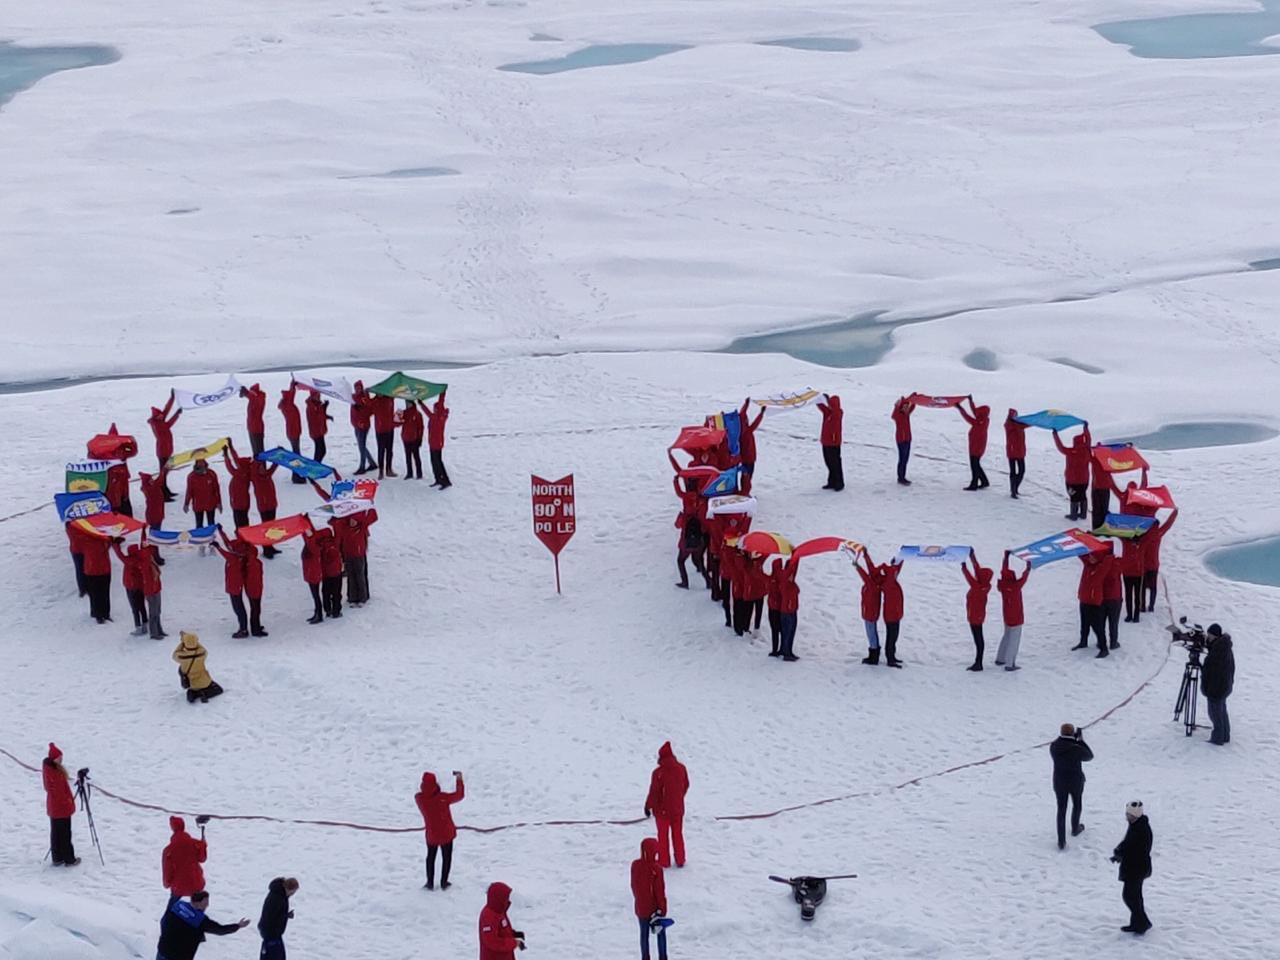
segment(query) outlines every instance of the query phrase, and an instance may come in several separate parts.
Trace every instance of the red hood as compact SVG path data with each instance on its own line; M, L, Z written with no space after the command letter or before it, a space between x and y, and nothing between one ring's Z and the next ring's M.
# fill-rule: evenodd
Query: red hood
M658 862L659 852L659 848L658 841L654 838L650 837L642 840L640 849L641 851L641 859L647 862Z
M993 571L989 568L980 568L977 573L977 578L980 583L987 584L991 582L993 575Z
M171 816L169 819L171 830L174 836L185 835L186 831L185 822L183 818L178 816Z
M63 753L55 743L50 742L48 746L48 751L47 758L56 761L62 761Z
M841 402L839 397L831 394L828 398L828 405L833 411L837 411L841 410Z
M489 886L487 894L487 904L488 908L501 914L505 914L509 909L511 901L511 887L501 882L495 882Z
M660 763L674 761L676 758L669 740L660 747L658 754L658 759Z
M422 776L420 789L422 793L431 796L441 791L440 790L436 776L431 772L425 772Z

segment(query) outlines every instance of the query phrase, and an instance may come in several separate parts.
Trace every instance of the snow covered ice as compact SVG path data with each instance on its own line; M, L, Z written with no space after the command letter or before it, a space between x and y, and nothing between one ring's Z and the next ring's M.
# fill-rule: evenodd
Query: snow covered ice
M1278 416L1280 135L1271 106L1280 64L1273 56L1141 57L1092 29L1102 23L1243 10L1220 0L816 4L381 0L65 3L6 7L2 39L26 48L114 48L120 59L22 82L0 106L0 284L7 307L0 358L5 622L0 631L0 748L34 765L51 738L106 791L166 809L413 828L400 834L249 820L214 821L207 870L215 919L255 918L272 876L299 877L290 953L325 960L475 956L476 919L490 880L509 882L531 959L635 955L627 866L649 826L531 826L459 836L450 891L421 891L423 842L413 796L423 769L467 773L461 825L639 817L656 747L669 738L689 769L688 868L667 873L672 957L948 957L1264 957L1277 936L1280 740L1272 727L1280 688L1276 587L1218 578L1204 566L1210 551L1280 533ZM1032 435L1022 501L1007 499L996 429L986 494L964 493L964 427L951 411L918 411L910 489L893 483L892 401L908 391L971 394L994 410L1060 408L1086 415L1099 440L1206 422L1253 425L1256 442L1145 451L1182 509L1162 555L1174 612L1230 631L1239 657L1231 746L1218 751L1170 720L1183 660L1154 616L1126 629L1113 657L1075 659L1075 570L1063 563L1031 575L1019 673L969 674L962 580L953 568L906 568L901 672L863 666L856 576L835 557L803 561L796 664L770 661L764 641L735 639L704 594L674 590L675 510L664 451L679 427L754 396L812 386L844 397L846 491L824 492L816 413L767 414L759 434L758 529L855 538L884 560L902 543L973 543L981 559L1063 528L1062 460L1044 435ZM49 500L88 437L115 421L151 454L145 415L171 388L214 389L230 372L279 392L293 367L314 366L369 383L390 366L450 384L449 492L387 480L370 542L371 605L314 627L294 542L266 566L265 640L234 640L218 559L174 553L164 569L166 627L198 633L226 695L204 706L184 702L165 643L130 637L117 575L111 625L88 622ZM153 957L167 816L94 795L105 867L76 816L77 870L50 869L39 778L0 754L0 958ZM1157 839L1146 903L1156 929L1131 945L1110 855L1129 800L1143 800ZM1061 722L1092 725L1083 836L1056 850L1047 742ZM555 596L551 558L531 534L528 476L576 475L578 533L561 558L565 595ZM651 60L538 75L498 69L628 43L689 47ZM847 873L808 926L769 873ZM179 450L231 432L245 448L242 400L179 420ZM357 456L339 404L327 458L348 473ZM253 955L253 929L203 946L205 958ZM278 482L282 517L317 503L310 489ZM806 38L857 38L856 51L769 45ZM765 820L716 820L797 807ZM284 439L268 407L268 446Z

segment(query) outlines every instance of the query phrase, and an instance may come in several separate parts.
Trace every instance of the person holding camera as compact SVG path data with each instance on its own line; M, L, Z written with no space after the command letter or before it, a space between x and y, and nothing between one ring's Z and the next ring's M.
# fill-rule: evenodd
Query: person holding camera
M233 924L220 924L207 917L206 912L209 905L209 894L203 890L193 893L189 901L181 899L173 899L161 920L156 960L193 960L199 947L208 934L222 936L234 933L248 925L250 921L246 917Z
M1226 702L1233 689L1235 667L1231 636L1222 632L1221 626L1215 623L1210 625L1207 631L1209 646L1201 671L1201 693L1205 697L1209 716L1213 726L1209 742L1216 745L1224 745L1230 741L1230 725Z
M71 835L71 819L76 809L75 800L70 787L70 777L62 763L63 753L57 745L50 741L47 755L42 764L42 778L46 799L46 811L50 821L50 851L53 866L76 866L81 861L76 857Z
M640 856L631 862L630 877L636 915L639 923L641 960L650 960L650 935L654 928L655 921L666 915L667 907L663 870L658 861L658 841L650 836L641 841ZM657 929L658 960L667 960L666 929L660 925Z
M257 928L263 941L260 953L260 960L286 960L286 953L283 938L289 920L295 916L290 906L291 897L299 890L299 882L294 878L277 877L270 881L267 895L264 901Z
M515 951L526 949L525 933L512 929L507 914L510 907L512 888L503 882L494 882L488 887L486 905L479 915L479 960L514 960Z
M1053 763L1053 777L1052 781L1057 803L1056 818L1058 849L1065 849L1066 843L1065 825L1067 804L1071 800L1071 834L1074 838L1084 831L1085 827L1080 821L1083 791L1086 780L1082 767L1082 763L1091 761L1094 757L1092 750L1082 739L1082 730L1069 723L1063 723L1060 729L1060 736L1050 744L1050 753Z
M171 815L169 822L171 829L171 839L164 849L162 855L162 883L170 893L171 900L188 897L205 888L205 879L201 865L207 860L207 844L204 838L204 827L201 823L201 838L197 840L187 833L184 818Z
M1113 852L1111 862L1119 864L1119 879L1123 884L1122 898L1131 913L1130 923L1120 929L1140 936L1153 927L1145 912L1143 896L1143 883L1152 873L1151 853L1153 837L1149 822L1141 801L1133 801L1126 805L1126 817L1128 824L1126 835Z
M423 772L420 790L415 796L415 802L424 820L427 846L425 889L434 889L435 863L438 850L443 852L440 888L446 891L450 886L449 878L451 867L453 844L457 833L451 812L451 805L464 799L465 787L461 771L454 770L455 790L449 793L442 792L434 772Z

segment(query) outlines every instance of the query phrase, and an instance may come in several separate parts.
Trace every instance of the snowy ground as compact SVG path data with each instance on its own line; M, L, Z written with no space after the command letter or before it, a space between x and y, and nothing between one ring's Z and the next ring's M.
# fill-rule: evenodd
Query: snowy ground
M219 560L177 555L165 569L165 624L199 632L226 697L203 708L184 703L165 645L128 637L117 569L114 626L87 624L61 534L45 504L86 438L113 420L145 441L145 412L175 380L126 380L0 397L1 576L13 595L0 646L0 746L36 763L51 737L110 791L175 809L411 827L421 770L468 772L464 824L638 816L655 747L670 737L691 771L688 869L669 875L675 957L1120 957L1125 917L1109 856L1130 798L1146 801L1157 840L1146 956L1256 958L1276 936L1279 738L1264 725L1280 692L1280 653L1263 642L1275 621L1276 591L1215 580L1200 563L1209 548L1280 529L1280 442L1149 455L1184 509L1163 553L1177 612L1228 627L1240 660L1231 748L1215 751L1169 721L1182 658L1149 619L1104 663L1073 653L1075 571L1067 563L1032 575L1021 673L965 673L970 650L957 571L908 570L903 672L862 667L855 577L834 557L804 562L797 665L726 633L710 600L673 589L674 505L664 451L678 427L751 394L814 385L845 397L847 492L824 494L813 411L768 417L760 435L759 525L796 537L839 533L866 542L879 559L904 542L974 542L981 558L1062 528L1061 458L1036 434L1022 502L1001 495L999 430L993 431L991 492L964 494L963 426L951 412L917 412L913 488L893 485L889 405L900 392L972 393L995 410L1064 407L1088 416L1101 438L1199 417L1278 422L1280 271L1246 272L1247 262L1280 256L1274 162L1280 131L1260 90L1275 89L1280 60L1141 61L1087 29L1100 20L1221 8L1216 2L838 4L497 2L65 3L5 10L5 37L26 43L110 42L124 54L113 66L53 75L0 108L1 283L10 303L0 381L278 366L352 358L507 359L432 376L452 383L448 493L395 479L382 492L371 558L374 604L313 628L294 544L268 567L265 641L232 641ZM215 822L208 874L218 920L256 914L270 877L302 878L290 948L318 960L471 956L484 886L506 879L534 958L635 954L626 869L645 828L535 826L459 839L453 891L420 892L421 835ZM41 866L46 839L37 779L0 756L0 957L48 960L152 956L166 818L99 797L94 805L108 863L100 867L78 819L79 872ZM860 371L829 371L784 358L655 351L719 347L736 335L887 308L891 317L991 307L898 331L886 362ZM1063 854L1054 847L1047 741L1061 722L1099 718L1156 673L1154 683L1093 730L1084 836ZM577 475L580 532L564 555L565 596L553 595L551 559L530 534L527 474ZM693 43L696 48L646 63L535 78L494 68L602 42ZM808 927L766 873L857 871ZM180 449L244 427L236 403L179 421ZM810 34L859 38L862 50L842 55L755 46L749 41ZM871 796L754 821L712 820L865 791ZM460 175L408 180L359 176L421 166L452 166ZM976 346L996 353L996 372L971 371L960 359ZM893 786L1003 753L1007 758L894 791ZM312 494L282 483L283 512L314 504ZM251 930L208 956L251 956ZM351 438L336 430L332 461L353 467ZM1096 377L1048 361L1065 356L1106 370ZM534 358L583 348L656 352Z

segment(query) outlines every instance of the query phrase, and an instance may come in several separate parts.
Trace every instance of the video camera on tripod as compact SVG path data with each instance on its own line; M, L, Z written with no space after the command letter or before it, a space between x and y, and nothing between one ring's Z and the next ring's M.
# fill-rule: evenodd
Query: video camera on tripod
M1184 646L1189 652L1189 661L1199 663L1201 654L1207 651L1212 642L1205 629L1200 624L1187 622L1187 618L1183 615L1176 624L1171 624L1166 628L1172 635L1172 642Z
M1183 676L1174 711L1174 720L1184 719L1185 736L1191 737L1197 727L1196 718L1199 683L1202 664L1201 657L1214 642L1200 623L1188 623L1186 616L1181 616L1177 623L1170 623L1167 628L1172 635L1172 641L1188 649L1188 661L1185 666Z
M92 792L92 782L89 776L90 771L88 767L78 769L76 779L75 797L79 800L86 815L92 841L99 854L100 861L105 867L105 863L90 804L90 800Z

